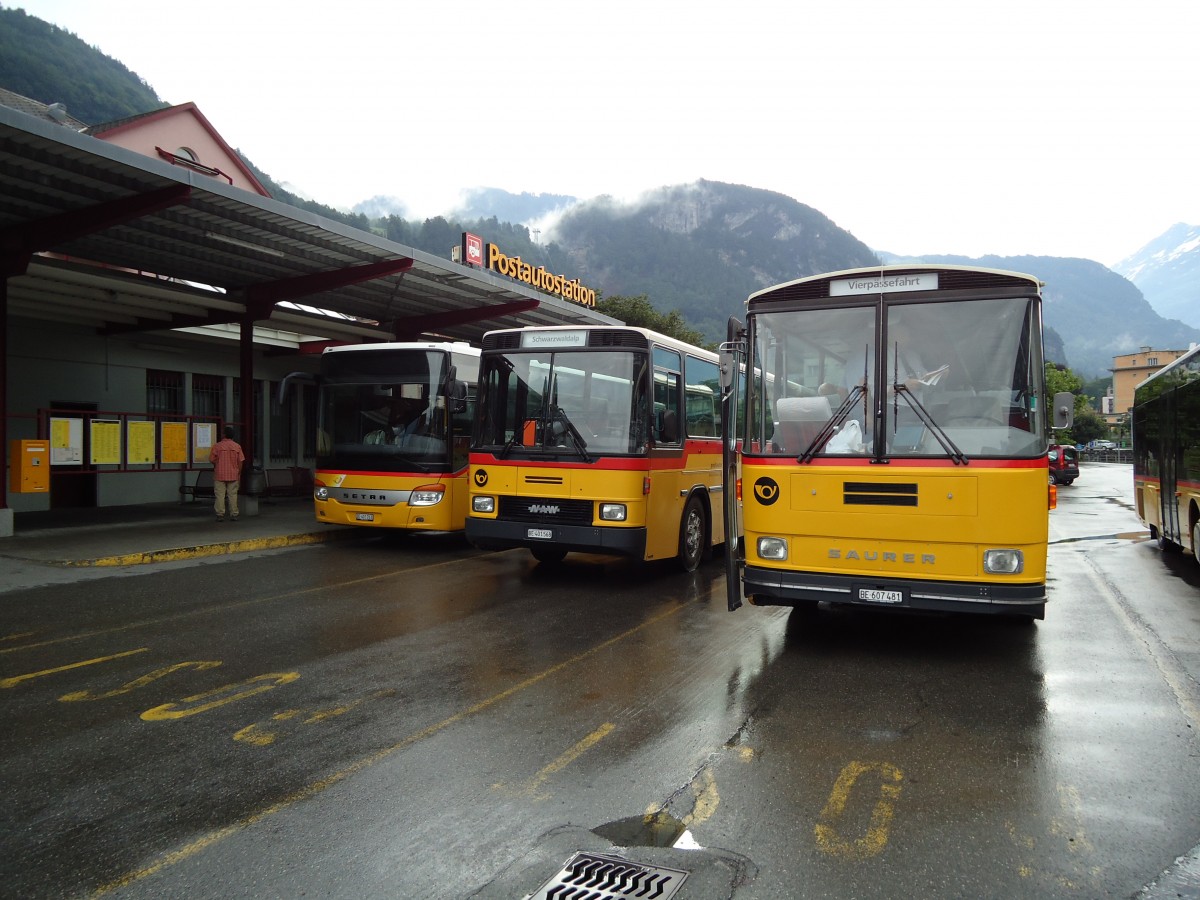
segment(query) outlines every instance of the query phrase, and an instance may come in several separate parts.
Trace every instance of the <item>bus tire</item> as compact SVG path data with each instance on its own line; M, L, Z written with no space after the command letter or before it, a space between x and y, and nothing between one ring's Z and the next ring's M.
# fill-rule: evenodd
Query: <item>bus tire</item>
M1200 565L1200 519L1192 525L1192 551L1194 560Z
M535 546L529 548L533 557L540 563L551 565L560 563L565 558L567 551L561 548L553 546Z
M685 572L695 572L704 558L707 541L706 536L707 532L705 515L700 501L693 495L687 500L681 520L679 542L679 562Z

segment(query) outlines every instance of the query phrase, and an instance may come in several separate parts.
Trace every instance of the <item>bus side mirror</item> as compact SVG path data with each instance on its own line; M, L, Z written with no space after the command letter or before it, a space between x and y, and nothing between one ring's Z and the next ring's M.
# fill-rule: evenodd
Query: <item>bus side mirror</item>
M290 391L290 387L293 382L308 384L314 384L318 383L318 378L315 374L304 372L293 372L286 376L280 384L278 391L278 402L282 405L286 403Z
M467 409L468 387L466 383L455 379L450 386L450 405L452 413L464 413Z
M722 350L718 352L719 362L719 370L720 376L719 381L722 392L726 392L733 386L734 378L735 357L732 351Z
M1075 396L1072 392L1059 392L1054 395L1053 402L1053 428L1058 429L1066 429L1072 427Z

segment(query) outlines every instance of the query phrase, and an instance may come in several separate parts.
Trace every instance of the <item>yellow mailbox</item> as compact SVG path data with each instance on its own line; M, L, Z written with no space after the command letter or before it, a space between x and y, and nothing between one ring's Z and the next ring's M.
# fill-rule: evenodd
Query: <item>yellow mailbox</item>
M15 493L27 493L50 492L50 464L49 441L43 440L11 440L10 445L10 472L9 491Z

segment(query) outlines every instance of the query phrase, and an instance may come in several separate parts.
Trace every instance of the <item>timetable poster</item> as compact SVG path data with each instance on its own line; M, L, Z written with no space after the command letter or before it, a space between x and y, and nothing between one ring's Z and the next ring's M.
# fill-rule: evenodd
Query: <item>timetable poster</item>
M126 460L128 465L143 464L151 464L155 462L155 446L156 432L155 423L151 421L128 421L127 426L127 456Z
M161 426L161 463L166 464L186 464L188 461L187 446L188 431L186 422L164 422Z
M215 423L194 422L193 429L192 464L199 464L209 463L210 454L215 442L216 427Z
M50 465L83 466L83 422L82 418L50 417Z
M111 420L97 420L93 419L91 423L91 464L96 465L103 465L107 464L118 465L121 461L121 422Z

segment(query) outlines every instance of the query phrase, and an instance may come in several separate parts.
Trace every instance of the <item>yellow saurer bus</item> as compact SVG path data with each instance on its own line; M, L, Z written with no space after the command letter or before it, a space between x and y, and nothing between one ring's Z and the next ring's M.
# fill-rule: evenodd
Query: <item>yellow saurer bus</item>
M465 343L403 342L326 348L322 355L318 387L317 450L314 491L315 516L320 522L426 532L463 532L467 506L466 480L472 415L480 351ZM294 375L289 380L315 380Z
M645 560L676 558L691 572L723 540L718 355L638 327L560 326L494 331L484 337L470 471L471 504L466 527L468 540L486 549L527 547L539 562L558 562L570 551L625 555Z
M1044 382L1040 282L1029 275L970 267L917 265L854 270L807 277L750 295L745 326L733 319L722 365L730 434L726 436L727 528L740 516L744 545L729 544L730 609L740 606L743 593L755 605L791 605L798 611L814 611L820 602L936 611L1002 614L1035 619L1044 618L1048 515L1056 497L1047 470L1048 429Z

